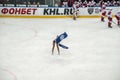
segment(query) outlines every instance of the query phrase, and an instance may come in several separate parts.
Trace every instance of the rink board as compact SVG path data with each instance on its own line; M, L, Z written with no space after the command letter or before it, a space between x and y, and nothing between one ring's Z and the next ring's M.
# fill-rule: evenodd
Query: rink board
M71 7L43 7L45 8L41 7L0 7L0 18L4 17L11 18L72 18L73 12L73 8ZM78 18L99 18L101 14L101 10L100 7L88 7L86 8L79 8ZM112 10L113 17L119 10L120 12L120 7L107 7L106 10L107 13L111 8Z
M72 18L72 16L16 16L4 15L0 15L0 18ZM78 18L100 18L100 16L78 16Z

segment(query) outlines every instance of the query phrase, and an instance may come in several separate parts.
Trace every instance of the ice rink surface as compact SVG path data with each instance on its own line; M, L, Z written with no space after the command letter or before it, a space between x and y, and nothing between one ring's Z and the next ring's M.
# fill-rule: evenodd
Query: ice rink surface
M120 29L116 24L112 24L113 28L108 28L107 23L107 19L106 22L101 22L99 18L91 19L76 19L78 20L74 21L71 19L31 19L5 18L0 18L0 80L120 80ZM66 45L70 48L68 50L60 48L60 55L57 54L57 51L55 47L55 51L53 56L52 54L51 56L52 42L56 37L58 35L62 33L67 32L68 33L68 37L61 42L62 44ZM115 18L114 21L116 22Z

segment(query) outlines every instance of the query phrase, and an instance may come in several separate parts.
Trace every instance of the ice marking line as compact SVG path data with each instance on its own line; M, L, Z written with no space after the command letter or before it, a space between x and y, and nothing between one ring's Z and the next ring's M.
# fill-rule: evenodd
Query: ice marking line
M13 80L18 80L16 75L14 73L7 69L0 68L2 71L9 73L9 76L10 74L13 78Z

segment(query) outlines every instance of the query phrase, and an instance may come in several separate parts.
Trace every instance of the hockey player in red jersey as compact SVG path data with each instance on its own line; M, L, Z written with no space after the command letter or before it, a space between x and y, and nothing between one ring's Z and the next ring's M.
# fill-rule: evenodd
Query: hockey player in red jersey
M111 8L108 12L108 27L111 28L112 28L112 10Z
M101 13L102 11L101 16L101 21L104 22L105 20L104 19L106 15L106 5L103 3L101 7Z
M79 9L78 10L79 6L79 2L75 1L73 5L73 18L75 21L78 15Z
M117 25L120 26L120 12L117 12L115 15L115 16L117 20Z

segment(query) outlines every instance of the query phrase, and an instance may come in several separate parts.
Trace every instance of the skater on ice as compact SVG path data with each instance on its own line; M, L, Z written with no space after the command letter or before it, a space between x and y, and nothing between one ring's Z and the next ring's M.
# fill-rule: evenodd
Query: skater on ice
M108 27L111 28L112 28L112 10L111 8L108 12Z
M54 40L53 41L52 54L53 55L54 54L54 50L55 46L56 45L58 53L60 56L60 51L59 47L61 47L65 49L68 49L68 47L62 44L59 43L64 39L67 38L68 34L65 32L61 34L62 35L56 36L58 37Z
M120 26L120 12L117 12L115 15L115 16L117 20L117 25Z
M79 9L79 2L75 1L73 5L73 20L77 20L75 19L78 17Z
M101 21L104 22L105 22L106 11L106 7L105 3L102 3L101 8Z

